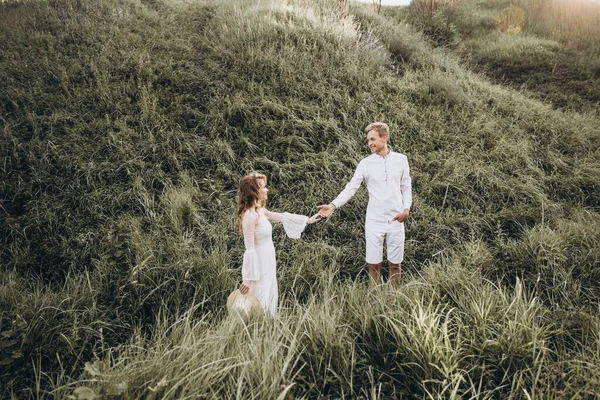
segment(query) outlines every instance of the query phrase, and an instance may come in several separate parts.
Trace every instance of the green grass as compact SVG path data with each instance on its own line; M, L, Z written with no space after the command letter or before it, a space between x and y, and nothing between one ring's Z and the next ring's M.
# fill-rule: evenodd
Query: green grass
M194 308L178 317L163 309L149 337L135 332L130 342L106 355L103 359L86 364L84 375L76 382L63 384L54 394L59 397L88 390L100 396L117 395L124 398L184 398L196 396L233 398L283 398L286 394L292 398L421 396L429 398L503 397L525 391L543 398L557 397L565 378L550 385L554 368L569 362L558 359L556 352L565 341L566 332L556 326L545 307L518 283L512 291L482 280L477 271L454 265L448 268L432 265L423 276L414 278L399 290L373 290L360 283L333 283L337 278L330 275L330 283L309 303L301 304L288 298L283 302L282 315L276 320L253 318L246 325L234 316L214 324L193 316ZM572 385L572 389L590 397L593 393L595 382L591 379ZM583 362L578 365L579 373L591 377L598 373L597 364Z
M600 48L600 33L598 29L600 18L600 6L595 2L584 0L579 1L520 0L491 2L469 1L462 3L460 15L456 22L456 29L462 39L458 51L466 62L497 81L521 89L561 109L580 110L591 110L597 114L598 95L600 84L598 77L598 56ZM504 28L509 27L508 33L499 33ZM513 16L521 14L522 20ZM510 14L508 10L517 11Z
M485 39L471 41L466 44L468 53L473 61L473 62L482 64L495 63L504 67L509 68L517 66L526 71L529 69L534 70L552 63L560 46L558 42L550 40L541 39L534 36L530 37L523 35L513 35L506 33L494 32L495 37L485 37Z
M593 0L466 0L459 1L442 0L414 0L409 7L385 7L382 12L386 17L402 24L410 23L419 29L432 45L443 48L457 54L467 65L498 83L512 87L562 110L589 111L597 116L600 87L598 78L600 46L600 6Z
M37 1L1 4L0 115L0 306L1 396L25 398L112 396L119 398L180 398L196 396L232 398L390 398L592 397L599 379L598 281L599 133L595 114L560 111L466 69L459 58L434 45L399 15L377 15L362 6L352 6L346 19L336 3L323 1L197 2L105 0L100 2ZM407 227L406 270L410 276L398 290L369 288L364 269L363 227L367 196L365 189L329 220L308 228L301 241L286 240L281 229L275 229L282 316L275 320L257 318L245 327L225 314L226 295L239 284L243 244L233 215L238 180L249 171L261 171L269 176L271 210L308 214L337 195L366 151L362 130L373 120L384 120L392 126L392 148L409 156L413 179L414 206ZM497 47L473 47L493 57L517 50L505 61L530 54L499 35ZM558 39L524 38L522 44L554 51Z

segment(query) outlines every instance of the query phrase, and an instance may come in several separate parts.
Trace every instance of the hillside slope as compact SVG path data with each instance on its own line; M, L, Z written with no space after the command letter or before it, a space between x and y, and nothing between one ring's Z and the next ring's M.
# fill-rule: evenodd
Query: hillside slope
M384 7L381 12L388 17L400 21L408 21L421 29L432 43L444 47L461 57L465 64L496 82L520 91L560 109L598 114L600 98L600 4L594 0L463 0L459 1L439 0L414 0L409 7Z
M470 323L435 319L454 305L451 294L459 284L472 284L473 295L496 298L499 311L522 303L542 338L472 354L488 336L474 331L471 345L460 346L458 334L448 339L460 354L449 376L439 374L440 359L401 358L387 340L401 334L393 320L368 327L369 309L358 298L339 303L340 314L331 321L354 321L342 339L353 341L358 357L355 381L336 381L350 357L332 344L333 364L318 359L322 329L298 325L298 332L313 332L300 364L294 364L286 378L297 382L296 395L312 397L318 392L342 397L385 382L385 394L445 392L443 380L451 375L463 394L476 389L456 371L467 374L483 359L500 369L489 372L476 369L468 379L489 379L494 389L534 385L534 379L511 380L541 365L551 382L553 364L534 356L552 341L553 363L587 359L592 364L582 373L596 376L598 369L592 350L597 345L600 247L600 129L589 116L559 111L494 84L462 67L458 60L429 46L415 30L354 5L345 16L334 3L320 0L203 2L105 0L101 2L57 0L2 4L0 15L0 124L0 193L1 331L8 332L1 348L7 364L0 377L5 395L34 396L33 383L38 378L46 389L60 388L82 373L86 360L103 359L116 380L132 359L150 360L150 355L115 351L125 358L113 365L106 356L114 349L139 339L134 346L183 345L177 330L179 316L203 321L185 332L200 349L236 325L222 325L224 299L238 281L243 245L235 223L234 208L238 179L249 171L261 171L269 177L271 209L309 214L340 191L367 150L362 131L369 122L380 120L390 123L392 148L408 155L413 177L414 206L407 227L406 269L411 273L405 307L432 298L429 310L436 324L451 324L458 332ZM344 284L361 294L364 246L362 234L367 195L362 189L352 201L328 221L311 228L300 242L285 240L281 231L275 232L281 293L289 300L290 318L307 313L326 326L330 293L345 293ZM161 381L155 370L128 375L131 397L144 398ZM287 334L268 321L254 333L292 349ZM206 393L232 398L238 384L219 374ZM203 390L194 385L183 391L171 381L164 388L174 397ZM273 396L279 385L259 386L250 396ZM413 364L423 366L404 382L400 373ZM238 366L240 375L261 381L265 377ZM509 315L498 316L498 331L512 325ZM592 378L567 389L591 391ZM382 335L381 340L366 346L370 328ZM417 314L400 314L397 321L415 321ZM529 296L539 298L543 305L528 308ZM514 358L498 359L514 345ZM376 303L387 295L368 293ZM412 291L421 282L426 293ZM32 359L40 368L30 371ZM566 343L583 343L570 349Z

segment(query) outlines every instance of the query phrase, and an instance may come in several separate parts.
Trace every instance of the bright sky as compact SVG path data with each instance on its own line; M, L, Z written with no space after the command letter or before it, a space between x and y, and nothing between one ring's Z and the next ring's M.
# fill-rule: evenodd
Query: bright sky
M409 4L411 0L382 0L382 5L407 5ZM359 2L363 2L372 3L372 0L358 0Z

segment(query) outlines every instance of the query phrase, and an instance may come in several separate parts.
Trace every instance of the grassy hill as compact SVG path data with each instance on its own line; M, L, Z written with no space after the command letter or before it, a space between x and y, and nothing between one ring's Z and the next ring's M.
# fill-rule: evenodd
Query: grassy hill
M484 74L495 82L515 88L564 110L591 111L597 115L600 97L600 4L594 0L436 0L432 1L416 0L408 8L384 7L382 11L386 16L401 21L408 21L422 30L434 45L441 45L450 49L475 70Z
M325 0L252 1L39 1L0 4L0 152L1 166L0 195L0 392L4 397L145 398L284 398L488 397L593 398L600 381L600 275L600 132L595 114L560 110L490 81L465 67L458 57L431 45L416 27L358 5L344 8ZM338 194L367 150L362 129L376 119L390 123L392 147L410 158L415 203L409 220L405 267L410 275L400 288L370 288L364 272L363 229L367 195L364 189L329 220L309 228L301 241L286 240L281 229L275 231L282 315L278 320L256 319L246 327L226 316L224 305L228 293L239 284L243 245L234 219L238 178L253 170L269 176L269 209L308 214Z

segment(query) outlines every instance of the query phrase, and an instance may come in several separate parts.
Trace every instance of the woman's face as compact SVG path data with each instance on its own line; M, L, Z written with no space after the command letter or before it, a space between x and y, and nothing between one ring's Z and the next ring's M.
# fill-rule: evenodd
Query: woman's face
M262 201L266 200L268 197L268 188L267 188L264 180L260 179L259 182L259 200Z

